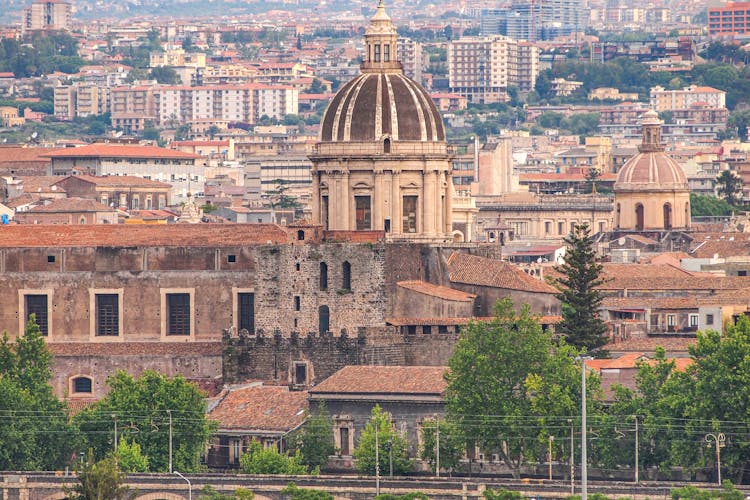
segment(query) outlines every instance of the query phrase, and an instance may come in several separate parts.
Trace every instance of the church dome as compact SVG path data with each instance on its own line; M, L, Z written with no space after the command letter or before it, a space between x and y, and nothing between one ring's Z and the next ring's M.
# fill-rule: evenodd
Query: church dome
M651 109L642 116L643 141L639 148L640 152L626 162L620 170L614 186L615 191L680 191L689 189L687 178L681 166L665 152L661 140L661 123L656 112Z
M418 83L404 75L402 66L397 57L397 32L386 12L381 0L365 34L365 56L361 68L362 74L346 84L336 94L325 111L321 125L320 142L376 142L385 140L400 141L445 142L445 130L439 111L426 90Z
M400 72L366 72L349 82L339 90L330 103L323 117L321 129L321 142L361 141L370 142L389 137L394 141L445 141L445 132L441 116L430 96L423 87Z

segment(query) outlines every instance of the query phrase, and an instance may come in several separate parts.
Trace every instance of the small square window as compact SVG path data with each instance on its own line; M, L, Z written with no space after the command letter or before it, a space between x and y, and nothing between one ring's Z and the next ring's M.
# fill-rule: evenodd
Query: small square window
M87 393L89 394L93 392L92 387L92 379L88 377L78 377L73 380L73 393Z
M48 255L47 258L47 262L50 263L55 263L56 259L56 256L54 255Z
M232 254L231 254L227 256L227 262L231 263L235 263L236 261L236 255Z

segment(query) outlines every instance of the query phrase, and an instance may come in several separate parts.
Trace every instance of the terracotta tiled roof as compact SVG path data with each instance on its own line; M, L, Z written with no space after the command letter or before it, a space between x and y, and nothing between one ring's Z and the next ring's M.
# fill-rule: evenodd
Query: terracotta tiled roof
M298 427L304 422L306 411L308 407L308 395L306 391L290 391L287 387L275 386L252 385L248 387L233 389L229 391L209 414L210 419L218 421L219 432L229 430L288 432Z
M362 394L383 395L395 394L404 395L442 395L446 387L446 383L443 377L446 367L424 366L346 366L308 392L312 394L332 393L339 394L364 395Z
M400 317L402 318L386 318L386 323L393 326L406 326L410 325L421 326L446 326L465 325L472 321L490 322L495 318L489 317L463 317L445 318L447 317L426 318ZM556 324L562 321L562 316L540 316L539 321L542 325Z
M86 356L90 355L101 356L114 355L121 356L125 355L144 356L187 355L222 355L222 342L123 342L101 343L79 342L48 342L47 347L54 356Z
M167 188L171 188L170 184L158 181L135 176L100 176L78 175L73 177L99 186L114 187L121 187L125 188L132 187L142 187Z
M691 258L689 254L682 252L667 252L652 256L648 263L654 264L658 264L679 265L681 260Z
M0 248L49 247L84 247L88 246L101 247L136 246L201 247L242 246L271 243L276 244L288 242L286 231L279 226L272 224L194 224L154 225L103 225L24 225L0 227Z
M744 240L733 240L725 239L723 240L709 240L698 243L694 242L693 247L690 253L691 257L696 258L712 258L716 256L721 258L737 256L745 256L750 255L750 241Z
M41 199L38 195L26 193L24 193L16 197L8 200L5 204L8 208L15 209L21 206L30 204L38 201Z
M447 260L450 282L466 284L541 293L556 294L557 290L548 284L529 275L513 265L499 260L476 256L454 251Z
M625 352L654 352L657 347L662 347L669 352L677 352L686 353L689 346L694 345L697 341L696 337L644 337L639 338L631 338L625 341L612 342L606 345L601 348L612 353Z
M604 369L633 369L637 368L638 363L641 362L652 365L656 365L657 361L649 358L647 354L642 352L631 352L612 359L595 359L586 361L586 367L600 371ZM693 363L693 359L682 357L680 358L667 358L667 361L675 362L675 369L679 371L683 371Z
M624 309L632 310L643 309L696 309L702 306L737 305L748 304L750 299L747 294L737 294L737 290L732 290L727 294L704 296L676 297L605 297L602 303L602 307L613 310Z
M53 185L57 183L62 179L58 176L25 176L20 178L23 184L21 184L23 192L32 194L41 192L46 193L51 193L51 192L63 194L65 193L65 189L61 186L55 185L53 190ZM0 150L0 155L2 154L2 150Z
M668 290L694 291L699 290L705 291L734 290L750 287L750 277L716 277L692 276L670 277L658 276L654 277L640 276L617 277L601 285L598 289L605 290L645 290L649 291Z
M178 159L193 159L202 158L201 156L160 147L152 146L122 145L116 144L93 144L85 146L61 149L42 155L51 158L80 158L103 157L134 158L155 158Z
M92 199L77 198L64 198L56 199L45 205L39 205L30 209L28 213L64 213L97 212L114 212L115 210Z
M464 302L471 302L477 295L446 287L422 281L402 281L397 283L397 286L426 295L448 300Z
M631 278L641 277L644 278L684 278L692 276L691 273L669 264L632 264L604 263L602 268L604 279Z
M26 162L49 163L49 158L45 156L60 149L58 148L26 147L27 146L0 146L0 164L22 162Z

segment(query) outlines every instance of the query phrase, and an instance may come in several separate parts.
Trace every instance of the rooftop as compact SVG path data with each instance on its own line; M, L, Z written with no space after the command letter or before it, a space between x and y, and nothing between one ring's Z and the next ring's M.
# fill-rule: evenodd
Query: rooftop
M453 283L458 283L540 293L556 294L557 290L550 285L529 275L514 265L495 259L488 258L457 252L453 252L447 260L450 280Z
M140 158L154 159L156 158L163 159L195 159L202 158L202 156L154 146L125 145L115 144L92 144L85 146L60 149L47 153L41 156L52 158Z
M210 418L219 422L219 431L234 430L255 431L288 432L298 427L304 422L308 405L308 394L304 391L290 391L287 387L279 386L266 386L258 384L229 390L216 406L209 414Z
M446 367L424 366L346 366L309 391L311 395L328 393L356 395L426 395L441 396L445 390L446 383L443 377Z
M397 283L398 286L422 294L448 300L464 302L472 302L476 297L476 295L462 291L422 281L402 281Z

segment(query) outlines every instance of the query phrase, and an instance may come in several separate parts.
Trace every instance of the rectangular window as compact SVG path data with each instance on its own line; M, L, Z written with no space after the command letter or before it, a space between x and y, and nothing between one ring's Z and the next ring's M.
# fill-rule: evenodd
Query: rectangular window
M706 317L706 324L709 325L713 325L714 323L714 315L712 314L707 314Z
M300 296L295 296L294 299L294 307L295 311L300 311L301 307L301 303Z
M544 223L545 227L545 235L549 235L551 232L551 222L546 222Z
M384 44L383 49L383 58L384 62L389 62L390 60L390 45L388 44Z
M238 328L240 331L244 329L251 333L254 333L254 293L238 293L238 309L237 313L238 321Z
M697 327L698 325L698 314L690 314L689 317L689 326L692 327Z
M671 314L669 315L667 315L667 325L670 327L674 326L675 322L675 316Z
M371 230L371 200L370 196L355 196L356 218L356 230Z
M36 323L39 327L42 335L48 336L48 295L25 295L25 316L27 322L32 314L34 314Z
M190 335L190 293L166 293L167 319L167 335Z
M116 294L96 294L95 298L96 316L96 336L119 336L119 296Z
M417 206L418 196L404 196L402 202L403 232L406 233L417 233Z
M558 235L560 235L564 234L564 222L558 222Z

